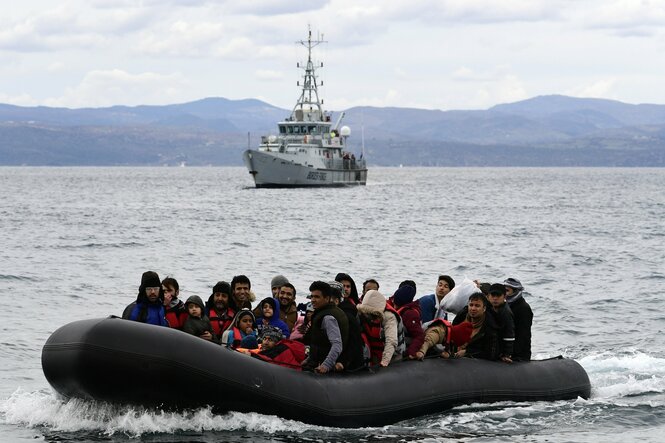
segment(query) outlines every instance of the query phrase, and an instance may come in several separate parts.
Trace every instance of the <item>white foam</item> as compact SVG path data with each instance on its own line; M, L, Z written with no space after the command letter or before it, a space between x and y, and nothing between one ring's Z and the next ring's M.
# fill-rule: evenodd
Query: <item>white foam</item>
M583 366L589 375L592 386L592 399L598 401L608 401L615 404L619 398L634 397L631 404L640 403L651 405L664 403L665 399L654 399L646 394L661 394L665 392L665 359L657 357L633 350L624 350L620 353L612 353L608 352L584 357L579 359L579 363ZM636 398L640 396L644 397L642 401Z
M221 415L213 414L210 408L202 408L194 411L170 412L123 406L114 406L106 403L74 399L62 401L53 393L44 391L28 392L18 389L6 400L0 402L0 412L4 413L6 423L30 427L44 426L55 431L97 431L107 435L124 434L135 437L145 434L156 433L172 433L184 431L227 431L242 430L271 434L283 432L298 434L314 430L327 429L281 418L253 413L241 413L233 412Z

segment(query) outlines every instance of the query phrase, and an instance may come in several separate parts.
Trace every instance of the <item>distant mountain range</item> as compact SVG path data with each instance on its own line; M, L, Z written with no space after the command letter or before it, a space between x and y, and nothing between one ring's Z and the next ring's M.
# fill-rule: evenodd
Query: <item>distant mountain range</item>
M479 166L665 166L665 105L644 104L633 105L611 100L582 98L552 95L496 106L486 110L466 111L446 111L400 108L355 107L347 110L343 123L353 129L349 144L360 150L362 125L364 133L366 155L370 165ZM207 98L197 101L175 105L68 109L43 107L24 107L0 104L0 165L175 165L184 162L189 165L241 165L241 152L249 146L257 146L260 135L275 133L277 122L290 115L290 110L278 108L258 100L230 100L222 98Z

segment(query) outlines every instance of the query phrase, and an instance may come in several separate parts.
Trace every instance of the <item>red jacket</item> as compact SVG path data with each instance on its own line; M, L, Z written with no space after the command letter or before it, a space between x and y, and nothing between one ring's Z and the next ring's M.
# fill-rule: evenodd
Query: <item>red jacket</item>
M252 356L268 362L292 369L301 370L301 364L305 357L305 345L300 342L287 339L282 339L272 349L252 354Z
M411 356L417 353L424 341L424 331L422 330L421 319L420 302L417 300L401 307L398 311L401 317L406 332L407 342L410 339L406 352L406 356Z

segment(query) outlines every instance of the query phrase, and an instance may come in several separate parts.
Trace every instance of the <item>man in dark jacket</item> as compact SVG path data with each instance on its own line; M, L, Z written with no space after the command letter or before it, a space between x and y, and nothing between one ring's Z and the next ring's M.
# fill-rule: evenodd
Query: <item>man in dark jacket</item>
M343 350L343 343L348 340L348 322L346 314L331 301L331 289L328 283L321 281L315 281L309 286L311 303L314 308L314 313L311 327L307 333L310 350L308 358L302 364L303 370L312 370L318 373L324 374L334 369L336 363Z
M343 345L343 350L335 365L335 371L354 371L364 367L364 345L361 334L361 329L356 306L351 302L349 298L343 298L344 287L339 281L330 281L332 299L335 304L346 314L348 322L348 339Z
M507 278L503 283L506 289L506 300L513 314L515 330L515 340L513 352L513 360L518 361L530 361L531 357L531 330L533 319L533 313L531 308L524 298L524 294L528 294L524 289L520 281L514 278Z
M505 362L511 362L515 339L514 324L513 315L505 299L506 291L505 286L496 282L490 286L487 297L492 307L493 312L499 328L500 344L500 358Z
M163 304L164 298L162 284L157 273L153 271L147 271L142 274L141 282L136 301L126 307L123 313L123 318L135 321L162 326L169 326L165 318L165 310Z
M469 321L473 326L473 330L471 340L461 349L454 355L458 357L468 357L492 360L498 360L500 351L498 329L496 322L493 315L489 311L491 306L482 292L477 292L470 295L467 306L455 316L452 324L457 325L465 321Z

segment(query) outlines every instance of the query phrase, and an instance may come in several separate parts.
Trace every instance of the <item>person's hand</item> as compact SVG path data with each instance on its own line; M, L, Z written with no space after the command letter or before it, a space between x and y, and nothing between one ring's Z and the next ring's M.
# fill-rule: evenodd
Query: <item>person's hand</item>
M456 358L460 358L465 356L466 352L466 349L460 349L462 350L458 350L454 355Z
M253 330L251 327L247 327L245 331L244 332L249 335L250 334L254 331Z
M424 358L425 354L423 352L419 351L415 353L415 359L420 360L424 360Z
M213 337L211 333L208 331L206 331L200 335L200 338L202 338L206 340L211 341Z
M320 365L313 370L318 373L323 374L327 373L329 370L328 368L322 365Z
M507 356L502 356L501 359L503 362L508 363L512 363L512 361L511 357Z
M344 371L344 365L342 363L338 362L335 364L335 368L334 368L336 372L340 372Z
M447 351L443 351L440 355L441 358L450 358L451 356L451 354Z

